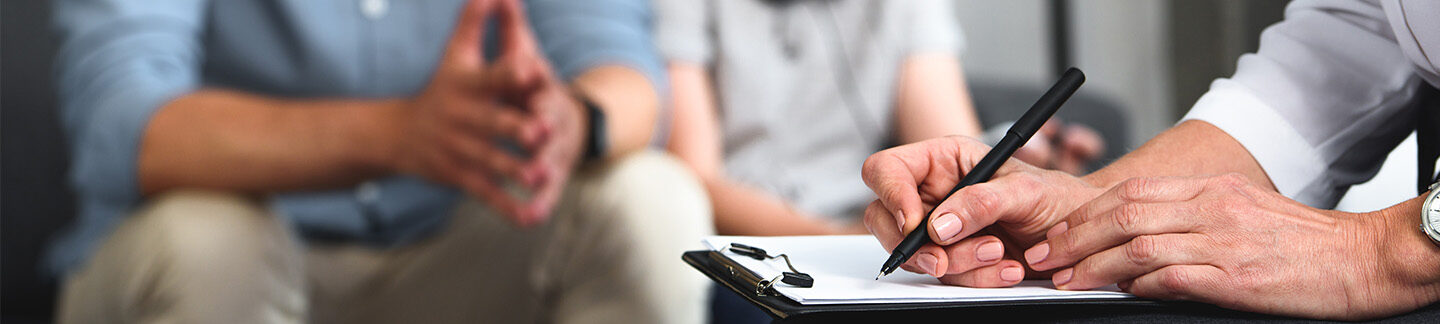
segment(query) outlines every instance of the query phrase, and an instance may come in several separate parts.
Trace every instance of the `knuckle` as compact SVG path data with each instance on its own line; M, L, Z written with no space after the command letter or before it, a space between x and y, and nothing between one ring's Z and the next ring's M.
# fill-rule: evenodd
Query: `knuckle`
M1190 273L1178 268L1169 267L1161 270L1158 274L1158 280L1157 284L1162 292L1168 295L1173 296L1181 295L1193 284L1193 279Z
M1259 276L1246 272L1241 272L1240 274L1227 278L1227 282L1239 289L1250 292L1259 292L1264 290L1265 288L1275 282L1267 280L1267 276Z
M1051 255L1070 256L1078 255L1076 237L1069 235L1061 235L1060 237L1054 238L1049 240Z
M973 215L988 215L999 210L1001 204L1000 197L990 186L982 185L969 186L965 199L962 199L968 206Z
M1128 262L1137 265L1146 265L1150 264L1156 260L1158 248L1157 243L1151 236L1141 236L1132 239L1130 243L1124 246L1124 254Z
M890 154L891 150L885 150L867 157L861 167L862 177L868 184L872 178L883 176L884 171L887 158Z
M1127 203L1117 207L1111 218L1117 228L1122 234L1134 234L1138 233L1140 224L1143 220L1142 217L1144 217L1141 205L1131 203Z
M1123 181L1117 189L1117 197L1123 201L1128 202L1140 201L1146 197L1153 181L1148 178L1134 178Z
M914 190L898 186L888 186L880 189L879 196L885 201L894 204L898 204L906 194L906 190Z
M883 151L878 153L873 154L866 158L862 165L861 171L863 175L870 175L875 174L878 170L880 162L881 156L887 152Z

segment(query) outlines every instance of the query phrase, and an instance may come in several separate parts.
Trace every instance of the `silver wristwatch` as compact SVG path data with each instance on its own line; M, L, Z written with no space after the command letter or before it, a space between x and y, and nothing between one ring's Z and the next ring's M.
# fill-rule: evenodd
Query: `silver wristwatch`
M1440 190L1436 190L1440 187L1440 182L1436 182L1430 186L1422 207L1421 216L1422 226L1422 230L1435 244L1440 244Z

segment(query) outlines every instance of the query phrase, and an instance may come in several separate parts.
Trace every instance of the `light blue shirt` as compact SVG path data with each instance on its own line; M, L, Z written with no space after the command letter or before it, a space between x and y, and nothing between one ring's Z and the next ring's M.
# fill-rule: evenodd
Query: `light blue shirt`
M136 164L140 137L153 113L170 100L201 87L219 87L284 98L344 97L349 98L407 97L418 93L427 83L456 22L463 0L267 0L233 1L180 0L174 1L58 0L53 14L63 44L56 60L63 125L73 157L70 178L81 204L74 225L52 245L47 266L51 274L62 275L87 260L92 250L140 203ZM349 189L278 194L268 200L274 212L286 218L304 237L391 246L425 236L445 223L460 194L456 190L413 177L396 176L373 180ZM528 0L528 16L545 53L562 78L568 79L597 64L621 64L645 73L663 96L667 82L650 40L651 13L646 0Z

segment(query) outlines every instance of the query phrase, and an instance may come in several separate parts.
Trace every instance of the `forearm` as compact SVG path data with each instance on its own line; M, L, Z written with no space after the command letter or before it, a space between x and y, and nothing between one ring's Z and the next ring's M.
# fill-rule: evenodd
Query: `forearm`
M606 128L609 147L608 155L613 157L636 151L647 147L654 133L659 107L659 99L654 86L643 74L630 68L616 65L607 65L589 69L574 79L572 86L575 90L590 99L606 113Z
M667 149L681 159L703 178L723 176L722 163L723 159L721 131L714 107L715 102L709 77L700 65L683 63L671 63L668 69L671 82L672 106L672 118Z
M397 136L391 123L402 106L400 100L283 100L224 90L200 90L177 98L158 110L145 129L139 150L138 177L142 192L147 195L178 187L202 187L252 193L333 188L348 185L391 172L387 161Z
M896 135L902 143L911 143L942 136L955 135L979 137L982 131L973 103L963 77L963 71L956 57L946 54L911 55L902 63L896 95L895 124Z
M840 228L816 217L811 217L792 209L782 199L757 189L724 179L712 179L704 181L712 203L715 214L715 224L717 232L723 235L757 235L761 236L784 235L818 235L835 234Z
M1191 120L1182 123L1162 133L1110 165L1085 177L1086 181L1099 187L1108 188L1129 178L1142 177L1211 175L1230 173L1238 173L1247 177L1254 183L1270 190L1276 189L1260 165L1240 143L1220 129L1206 122Z

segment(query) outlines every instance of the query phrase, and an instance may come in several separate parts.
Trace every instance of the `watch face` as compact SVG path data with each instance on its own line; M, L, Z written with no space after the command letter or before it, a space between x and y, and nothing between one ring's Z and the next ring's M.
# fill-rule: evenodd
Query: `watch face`
M1426 234L1440 242L1440 193L1431 192L1423 206L1422 217L1423 224Z
M1431 206L1430 209L1426 211L1426 218L1425 218L1428 222L1428 227L1433 231L1440 231L1440 204L1436 204L1435 206Z

